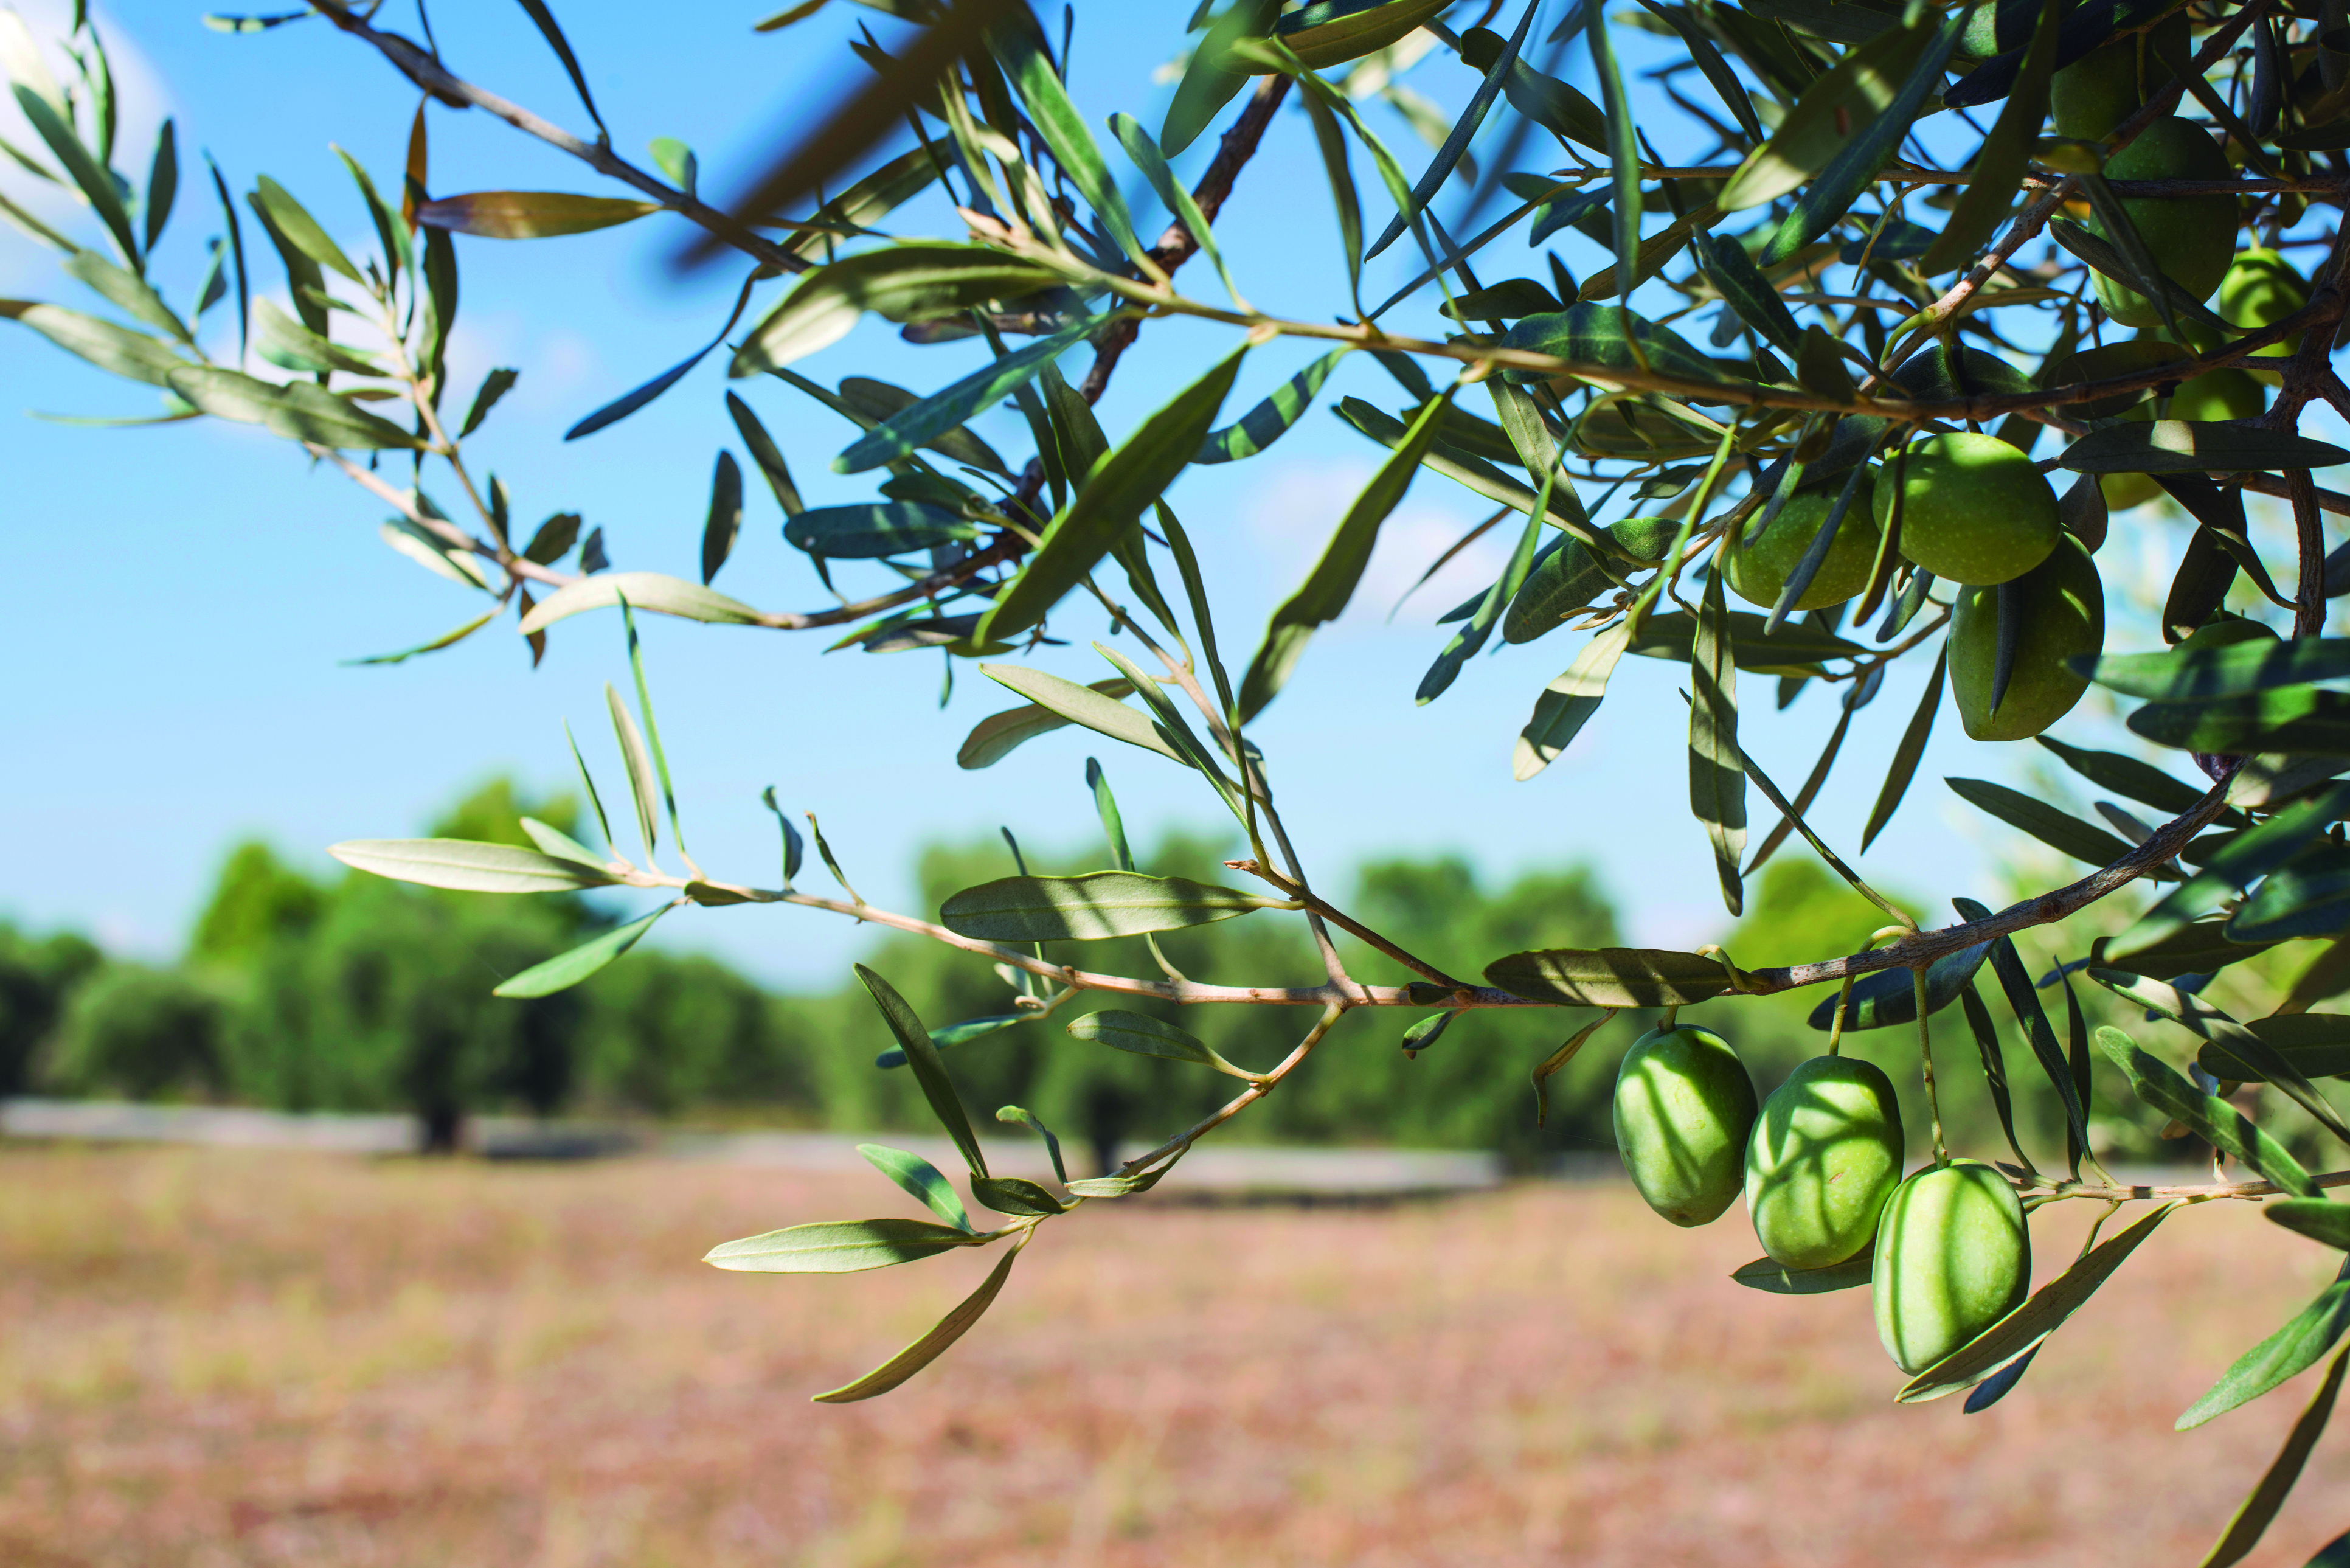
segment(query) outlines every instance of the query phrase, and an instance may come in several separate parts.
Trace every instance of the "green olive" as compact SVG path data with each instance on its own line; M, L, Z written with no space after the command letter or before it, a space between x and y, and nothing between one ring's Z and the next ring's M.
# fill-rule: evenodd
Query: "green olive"
M1902 500L1900 553L1938 577L1961 584L1994 584L2023 574L2046 557L2061 534L2057 495L2026 454L1992 435L1955 432L1930 438L1880 465L1871 509L1880 532L1888 525L1897 489ZM1902 478L1898 488L1888 478L1898 471Z
M1950 683L1967 735L1978 741L2012 741L2036 736L2074 707L2089 683L2067 666L2068 659L2101 652L2104 629L2104 596L2095 565L2079 541L2065 534L2043 565L2002 586L1961 587L1957 597L1949 647ZM2002 593L2022 597L2022 622L2011 676L1995 711L1991 702L1997 661L1999 598Z
M2262 413L2266 397L2258 379L2244 370L2230 368L2207 372L2179 384L2168 404L2168 418L2197 421L2251 419ZM2167 494L2150 474L2124 472L2100 475L2100 483L2109 510L2121 512ZM2157 405L2150 400L2137 403L2119 416L2132 421L2153 421Z
M1919 1171L1899 1185L1884 1209L1877 1233L1871 1283L1876 1319L1884 1349L1903 1372L1916 1375L1965 1345L2022 1302L2029 1290L2030 1245L2025 1219L2014 1189L1994 1168L1978 1160L1956 1159L1947 1166Z
M1614 1095L1613 1121L1617 1146L1627 1173L1650 1208L1677 1225L1692 1228L1716 1220L1741 1193L1742 1153L1756 1116L1757 1097L1742 1059L1721 1036L1702 1028L1685 1025L1652 1031L1633 1043L1619 1066Z
M1817 489L1804 491L1789 498L1762 533L1745 537L1729 556L1726 575L1727 585L1747 602L1766 608L1773 607L1790 575L1814 541L1842 490L1841 476ZM1865 473L1823 562L1794 609L1808 611L1845 602L1864 590L1871 575L1881 535L1870 514L1874 476Z
M1853 1258L1866 1247L1877 1229L1879 1213L1898 1179L1904 1149L1900 1114L1893 1087L1881 1070L1856 1058L1822 1056L1804 1061L1764 1102L1747 1147L1743 1191L1757 1236L1769 1257L1792 1269L1821 1268Z
M2145 104L2145 86L2168 81L2172 72L2159 62L2167 57L2185 60L2191 53L2191 31L2184 12L2167 17L2148 33L2124 36L2098 48L2078 61L2054 72L2050 83L2050 107L2057 136L2087 140L2103 140Z
M2308 302L2307 286L2279 252L2266 247L2252 247L2237 255L2219 287L2216 313L2234 326L2248 327L2270 327L2302 308ZM2254 351L2252 361L2288 359L2298 349L2305 334L2296 331L2284 339Z
M2224 194L2126 199L2122 204L2152 259L2174 283L2198 301L2206 300L2218 289L2233 259L2237 223L2236 197ZM2105 176L2111 181L2173 179L2225 180L2236 176L2222 152L2202 128L2173 116L2157 119L2106 164ZM2096 297L2115 321L2140 327L2158 325L2162 316L2152 302L2123 284L2098 273L2095 279ZM2089 227L2103 238L2112 238L2094 218Z

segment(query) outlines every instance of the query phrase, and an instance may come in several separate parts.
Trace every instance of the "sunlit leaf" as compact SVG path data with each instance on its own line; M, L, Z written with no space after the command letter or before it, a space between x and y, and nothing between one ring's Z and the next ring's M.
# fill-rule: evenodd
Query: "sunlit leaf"
M328 853L354 868L396 880L462 891L507 893L560 892L609 884L617 879L602 867L515 846L452 839L432 838L407 840L349 840L328 846Z
M1173 877L1154 877L1128 872L1103 871L1068 877L1015 877L995 880L955 893L941 905L941 922L958 934L994 942L1028 942L1064 940L1090 940L1175 929L1226 919L1262 909L1287 907L1280 898Z

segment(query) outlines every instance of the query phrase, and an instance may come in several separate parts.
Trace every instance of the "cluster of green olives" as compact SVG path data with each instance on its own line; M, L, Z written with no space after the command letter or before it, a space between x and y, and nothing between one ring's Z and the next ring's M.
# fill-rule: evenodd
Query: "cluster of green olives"
M1626 1170L1648 1206L1677 1225L1693 1227L1717 1220L1742 1192L1758 1240L1770 1258L1789 1270L1817 1270L1851 1262L1874 1247L1870 1280L1878 1332L1887 1353L1905 1373L1916 1374L1956 1350L2022 1303L2028 1289L2031 1249L2022 1209L2012 1187L1991 1167L1968 1158L1938 1163L1902 1179L1904 1139L1898 1097L1887 1075L1867 1062L1835 1055L1808 1059L1760 1103L1742 1061L1721 1035L1704 1028L1667 1023L1639 1037L1621 1060L1613 1101L1614 1130Z

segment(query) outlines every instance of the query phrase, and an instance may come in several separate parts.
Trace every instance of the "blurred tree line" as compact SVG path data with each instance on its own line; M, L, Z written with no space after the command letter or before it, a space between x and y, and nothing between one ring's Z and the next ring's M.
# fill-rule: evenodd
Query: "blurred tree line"
M640 948L581 987L532 1002L493 998L498 981L607 929L610 919L576 896L489 899L439 893L353 873L316 878L254 842L230 854L180 964L165 968L109 960L78 936L30 937L0 926L0 1093L234 1102L293 1110L405 1111L420 1116L431 1146L452 1147L465 1116L479 1112L686 1117L706 1122L865 1130L925 1127L928 1116L908 1074L874 1065L893 1043L859 987L816 996L774 994L715 960ZM1407 1020L1379 1011L1350 1014L1322 1046L1318 1070L1298 1076L1232 1135L1277 1142L1367 1142L1498 1149L1518 1163L1612 1149L1607 1096L1620 1050L1651 1018L1617 1019L1551 1083L1549 1125L1536 1127L1528 1070L1560 1044L1557 1014L1491 1010L1467 1014L1416 1056L1400 1048ZM946 1058L975 1110L1024 1105L1100 1164L1115 1146L1165 1137L1229 1096L1231 1083L1191 1064L1125 1054L1063 1032L1079 1008L1118 1005L1173 1017L1173 1006L1105 996L951 1047ZM1488 955L1544 945L1602 946L1619 940L1615 909L1586 869L1530 869L1495 888L1457 857L1380 861L1362 867L1342 904L1423 959L1471 976ZM1750 967L1859 948L1879 918L1813 861L1787 853L1768 867L1745 919L1723 940ZM1163 935L1165 957L1191 979L1223 983L1315 984L1322 967L1299 921L1259 915ZM1014 988L987 960L915 937L892 937L868 960L908 996L931 1028L1013 1012ZM1800 993L1685 1010L1732 1037L1765 1091L1822 1042L1803 1022L1818 996ZM1313 1021L1308 1008L1193 1008L1182 1023L1243 1066L1271 1067ZM567 796L527 801L503 779L473 792L431 827L433 835L526 845L525 814L577 833L577 809ZM925 906L1014 869L1006 845L932 846L919 867ZM1140 857L1144 871L1226 882L1225 845L1174 835ZM1945 1118L1995 1140L1977 1072L1950 1071ZM1157 965L1139 940L1089 945L1085 967L1148 976ZM1903 1028L1853 1042L1902 1080L1914 1072L1914 1036ZM1339 937L1351 972L1375 983L1413 979L1390 960ZM1974 1050L1953 1010L1938 1031L1951 1053ZM1107 857L1078 849L1068 866L1029 865L1037 872L1096 870Z

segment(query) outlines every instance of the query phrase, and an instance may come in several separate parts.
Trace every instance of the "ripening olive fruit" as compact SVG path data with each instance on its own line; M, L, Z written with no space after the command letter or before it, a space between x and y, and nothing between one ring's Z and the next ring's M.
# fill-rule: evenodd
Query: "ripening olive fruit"
M2234 326L2248 327L2268 327L2283 319L2307 304L2307 286L2279 252L2266 247L2254 247L2239 254L2220 283L2216 306L2217 314ZM2288 359L2298 348L2305 333L2296 331L2279 342L2254 351L2251 362Z
M2078 540L2065 534L2041 566L1997 587L1962 587L1957 596L1949 646L1949 670L1953 692L1967 735L1979 741L2020 741L2039 734L2075 705L2089 682L2068 668L2067 659L2101 652L2104 627L2102 582L2090 555ZM2013 596L2020 612L2013 666L1997 707L1993 708L2001 595Z
M2198 301L2208 300L2219 286L2233 258L2237 224L2236 197L2224 194L2126 199L2122 204L2153 260L2173 282ZM2105 177L2110 181L2176 179L2227 180L2236 173L2210 136L2199 127L2173 116L2155 121L2106 163ZM2151 301L2116 280L2098 273L2095 278L2096 297L2115 321L2140 327L2159 325L2161 314ZM2112 240L2101 223L2093 219L2090 228L2101 237Z
M2168 81L2172 72L2160 62L2167 57L2185 61L2192 53L2191 31L2185 13L2174 14L2146 34L2126 36L2103 46L2074 64L2054 71L2050 83L2050 107L2057 136L2087 140L2103 140L2145 104L2145 87Z
M1898 1178L1904 1148L1899 1109L1891 1084L1878 1068L1856 1058L1821 1056L1805 1061L1765 1100L1747 1147L1744 1179L1746 1202L1757 1237L1770 1258L1792 1269L1813 1269L1845 1262L1861 1252L1875 1233L1880 1211Z
M2266 398L2258 380L2244 370L2230 368L2210 371L2180 383L2168 402L2167 418L2202 421L2251 419L2261 413ZM2100 483L2109 510L2119 511L2140 505L2166 493L2150 474L2125 472L2100 475ZM2150 400L2136 404L2119 417L2133 421L2152 421L2156 417L2156 403Z
M1947 1166L1920 1171L1901 1183L1886 1205L1879 1222L1872 1275L1872 1298L1881 1343L1904 1373L1917 1374L1958 1349L2022 1303L2029 1290L2030 1244L2024 1216L2013 1188L1991 1167L1974 1159L1958 1159Z
M1897 488L1903 504L1899 552L1939 578L1961 584L1993 584L2022 575L2046 557L2061 533L2057 495L2026 453L1990 434L1964 432L1934 436L1879 465L1871 509L1880 532L1888 526Z
M1729 556L1725 576L1729 587L1748 602L1767 609L1774 606L1790 576L1814 543L1843 489L1843 476L1791 496L1761 533L1746 536ZM1872 572L1881 536L1869 510L1875 477L1866 472L1816 573L1793 607L1804 612L1845 602L1864 590Z
M1683 1025L1655 1030L1636 1040L1620 1064L1613 1100L1613 1125L1620 1156L1637 1189L1654 1211L1679 1226L1692 1227L1712 1222L1740 1196L1743 1151L1756 1116L1757 1097L1742 1062L1721 1036L1703 1028Z

